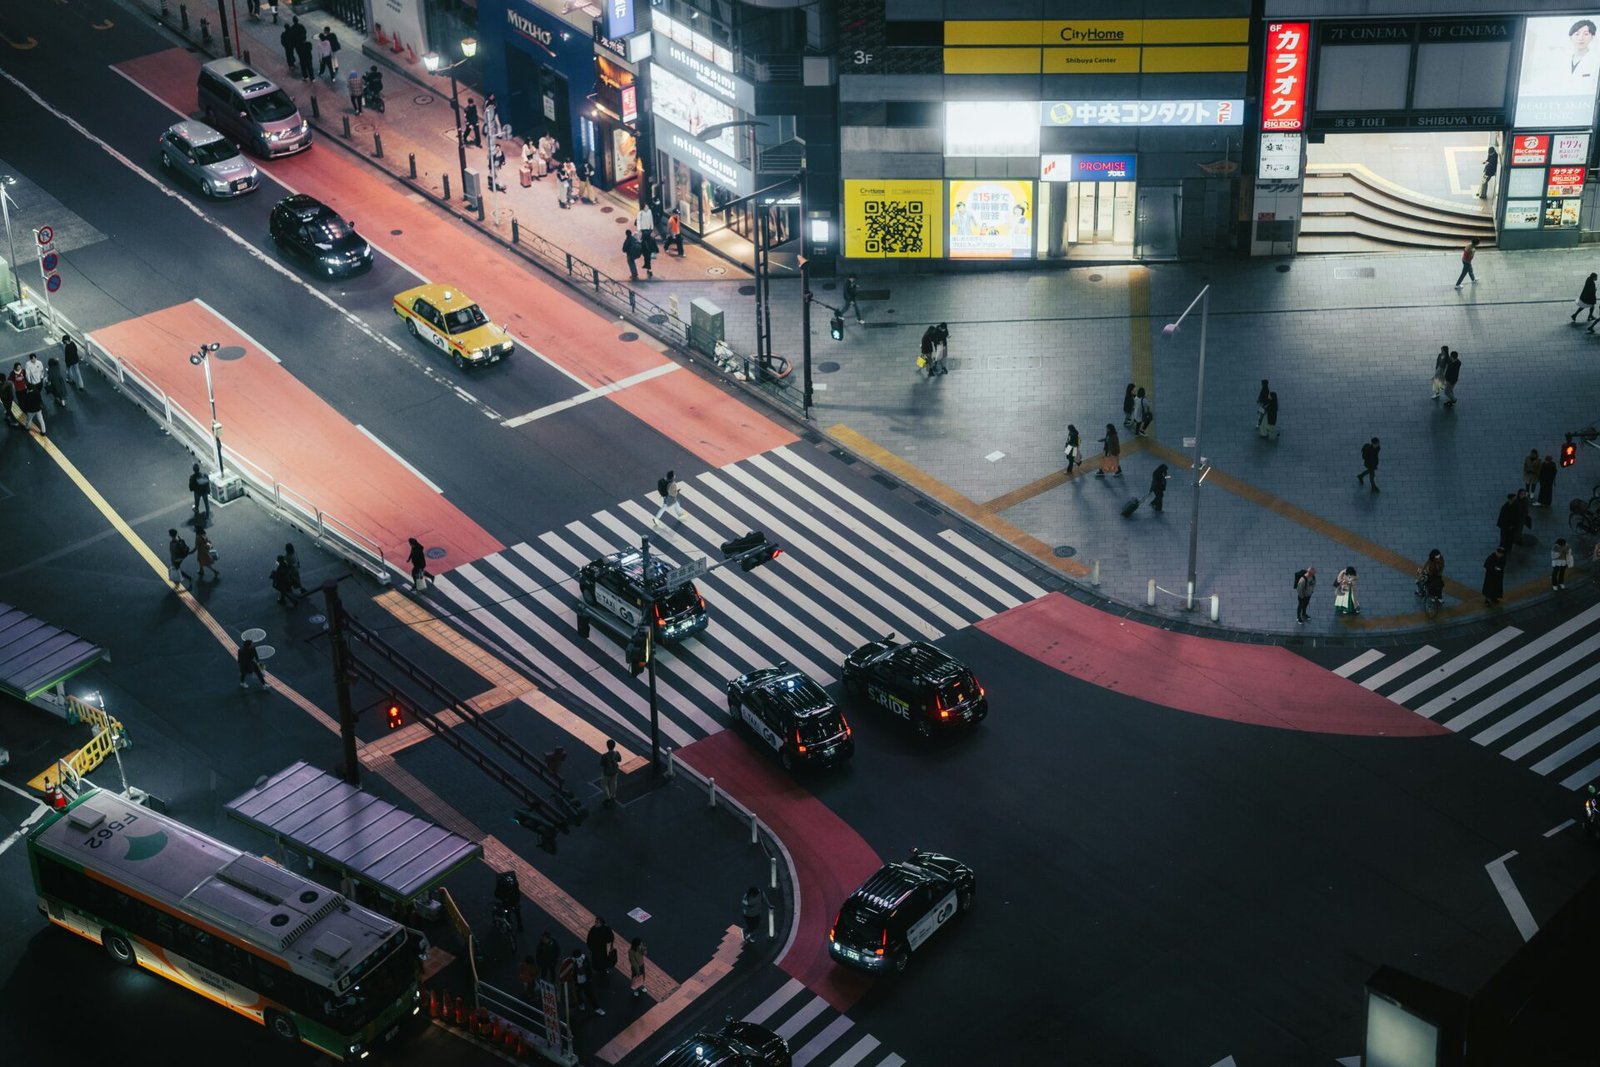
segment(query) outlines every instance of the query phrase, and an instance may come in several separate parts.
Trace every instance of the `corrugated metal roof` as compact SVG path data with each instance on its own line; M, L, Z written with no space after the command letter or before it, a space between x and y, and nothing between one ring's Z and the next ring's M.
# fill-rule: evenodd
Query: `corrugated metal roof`
M29 700L97 662L105 655L104 649L76 635L6 604L0 603L0 690L23 700Z
M294 764L226 804L226 811L233 817L398 900L413 900L436 885L452 872L481 854L480 845L402 810L302 761Z

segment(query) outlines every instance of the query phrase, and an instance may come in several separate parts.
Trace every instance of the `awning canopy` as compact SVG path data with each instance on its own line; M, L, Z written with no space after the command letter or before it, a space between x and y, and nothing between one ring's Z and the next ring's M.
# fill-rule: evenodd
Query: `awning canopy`
M104 649L78 636L6 604L0 603L0 691L28 702L105 657Z
M411 902L439 884L452 872L481 855L482 846L402 810L302 761L290 766L228 803L225 810L233 817L396 901Z

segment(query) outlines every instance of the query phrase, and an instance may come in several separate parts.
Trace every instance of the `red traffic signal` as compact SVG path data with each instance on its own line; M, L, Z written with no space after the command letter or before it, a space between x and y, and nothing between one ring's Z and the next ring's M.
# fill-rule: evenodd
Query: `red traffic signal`
M394 730L400 728L404 722L402 708L396 703L389 703L386 707L386 716L387 726L389 730Z
M1576 461L1577 445L1575 442L1568 440L1561 446L1561 454L1560 465L1565 467L1574 465Z

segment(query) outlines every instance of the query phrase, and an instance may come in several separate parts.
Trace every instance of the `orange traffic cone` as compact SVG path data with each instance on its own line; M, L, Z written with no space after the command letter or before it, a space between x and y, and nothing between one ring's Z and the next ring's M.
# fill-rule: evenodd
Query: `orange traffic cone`
M467 1021L467 1014L465 1005L461 996L458 994L455 1000L455 1009L454 1013L456 1025L465 1026Z
M504 1029L503 1040L503 1046L507 1052L513 1052L518 1040L519 1036L516 1030L509 1022Z
M431 1019L437 1019L439 1015L437 993L431 989L428 992L428 1014Z
M490 1016L489 1036L492 1042L497 1044L501 1042L502 1036L501 1021L498 1016Z
M521 1061L527 1058L527 1049L522 1035L519 1031L515 1038L514 1054L517 1060Z

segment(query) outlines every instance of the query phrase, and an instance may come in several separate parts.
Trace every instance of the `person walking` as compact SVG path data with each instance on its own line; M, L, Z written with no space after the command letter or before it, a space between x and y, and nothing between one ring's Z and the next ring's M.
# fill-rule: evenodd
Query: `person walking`
M570 209L571 193L571 177L570 162L562 161L556 166L558 206L563 209Z
M38 429L41 436L48 436L43 409L43 392L37 388L30 388L18 394L18 403L23 413L24 418L23 429L30 429L37 423Z
M1114 425L1108 422L1105 434L1101 440L1103 447L1103 453L1101 459L1101 470L1097 473L1096 478L1103 480L1108 473L1118 477L1122 477L1122 471L1120 465L1120 442Z
M286 542L284 546L284 558L290 582L297 599L303 598L308 593L301 580L301 571L300 558L292 542Z
M1442 601L1445 563L1441 550L1433 548L1421 569L1422 577L1421 590L1426 597L1436 603Z
M1336 590L1335 608L1337 614L1360 614L1359 603L1356 593L1357 573L1355 566L1348 566L1339 571L1335 578Z
M660 525L661 517L670 511L677 519L686 520L687 516L680 501L681 485L675 477L675 471L669 470L663 478L658 479L657 488L661 503L652 521L653 526Z
M1541 463L1538 478L1538 496L1534 505L1543 508L1548 508L1552 507L1553 489L1558 470L1557 464L1552 455L1547 454Z
M1356 476L1358 485L1365 480L1369 480L1371 493L1376 493L1380 491L1376 483L1376 473L1380 460L1381 444L1378 437L1374 437L1361 448L1361 456L1364 467L1363 471Z
M1461 256L1462 267L1454 288L1461 288L1463 279L1469 279L1475 284L1476 279L1473 267L1473 262L1479 242L1479 238L1472 238L1463 248Z
M638 281L639 277L637 266L637 260L641 252L641 245L633 230L629 227L625 232L625 237L621 249L627 260L631 280Z
M1270 397L1271 393L1269 386L1268 379L1262 379L1256 402L1258 421L1257 420L1258 429L1264 416L1266 405Z
M272 688L265 676L260 656L253 639L244 639L240 645L237 654L237 662L239 674L239 688L244 689L248 688L247 677L253 673L259 680L261 689L268 690Z
M1307 567L1298 573L1295 578L1294 585L1297 601L1297 623L1303 624L1309 620L1309 606L1314 595L1316 584L1316 571L1314 567Z
M203 507L207 520L211 517L210 495L211 489L209 476L202 468L200 462L194 462L188 481L188 487L192 497L192 513L198 517Z
M653 259L658 251L654 231L647 229L641 229L639 236L642 260L648 278L653 278Z
M1541 460L1536 447L1524 458L1522 468L1524 489L1531 496L1537 489L1539 481L1539 475L1541 464Z
M1278 400L1276 392L1272 390L1268 396L1262 415L1258 431L1261 437L1269 440L1276 441L1280 434L1277 426L1278 412Z
M1483 566L1485 574L1482 586L1482 593L1488 606L1496 605L1503 596L1503 582L1507 553L1506 546L1500 545L1485 559Z
M1526 490L1518 490L1514 498L1514 503L1518 525L1517 535L1518 543L1532 545L1535 541L1532 535L1528 535L1526 540L1523 540L1523 529L1531 530L1533 526L1531 515L1532 498Z
M751 943L757 940L761 919L768 905L763 891L757 886L751 885L743 896L741 906L744 929L743 938L744 943Z
M1479 199L1486 199L1489 185L1497 173L1499 160L1497 148L1491 144L1488 148L1486 158L1483 165L1482 177L1476 194Z
M1596 290L1597 280L1600 276L1595 273L1590 273L1587 278L1577 299L1577 305L1568 320L1575 325L1579 314L1587 311L1587 321L1592 324L1595 320Z
M676 243L678 257L683 258L685 254L684 247L684 240L681 229L681 211L675 207L668 218L668 235L665 247L669 249Z
M213 580L220 580L220 574L215 565L217 553L204 527L200 526L196 531L195 553L197 561L197 572L200 579L204 580L205 570L210 569L213 574Z
M24 377L30 391L42 391L45 385L47 374L46 366L39 358L37 353L32 353L23 365Z
M636 216L636 225L641 235L653 232L655 228L655 218L653 210L650 204L646 202L641 204Z
M608 807L616 802L621 758L614 739L607 739L605 752L599 756L604 802Z
M1436 357L1431 382L1432 394L1431 399L1438 400L1442 394L1445 387L1445 375L1449 360L1450 351L1448 345L1441 345L1440 351Z
M1516 503L1516 495L1509 492L1497 515L1496 524L1499 535L1499 547L1507 550L1516 542L1521 526Z
M9 376L0 374L0 408L3 412L6 425L19 427L23 425L13 412L20 411L20 404L18 404L15 389Z
M923 346L927 361L927 373L929 378L948 373L945 362L948 351L949 330L946 323L940 322L929 327L923 338Z
M482 133L480 116L477 104L474 99L469 98L463 113L463 144L469 144L476 147L482 145Z
M1168 468L1167 464L1161 464L1153 471L1150 486L1151 506L1154 511L1159 512L1163 511L1163 501L1168 479Z
M1080 465L1081 461L1081 440L1079 432L1074 424L1069 424L1064 449L1066 460L1066 474L1070 476L1075 466Z
M1460 377L1462 361L1457 351L1451 351L1444 376L1445 409L1452 409L1456 403L1455 389Z
M65 380L58 359L52 355L47 361L45 373L45 380L46 386L54 400L58 411L68 406Z
M309 37L302 31L300 38L297 42L296 49L302 79L306 81L313 81L315 76L313 64L314 50Z
M1153 420L1153 408L1144 388L1140 387L1136 392L1134 399L1133 416L1133 426L1135 438L1144 436L1148 427Z
M280 34L280 43L284 51L286 64L292 73L296 63L295 54L295 38L294 28L298 21L296 16L295 22L285 25Z
M335 63L330 32L325 28L317 35L315 49L317 60L317 76L326 76L331 84L335 84L336 76Z
M586 156L582 163L578 165L577 171L579 182L578 200L586 204L594 204L593 187L593 180L595 168L591 158Z
M71 336L64 333L61 338L63 349L62 357L67 380L73 383L79 391L83 391L85 387L81 365L81 358L78 346Z
M293 606L295 602L293 595L293 587L289 569L284 556L280 554L276 556L275 566L269 576L270 583L278 596L277 603L281 606Z
M630 943L628 954L631 994L635 999L645 992L645 969L648 952L644 939L640 937L634 937Z
M547 929L541 936L535 947L534 957L538 979L554 983L558 980L558 969L560 961L558 944Z
M595 1016L603 1016L607 1013L599 1004L596 990L592 964L588 953L580 947L572 958L574 964L573 979L576 989L577 999L581 1008L591 1011Z
M419 592L425 589L432 582L427 570L427 558L426 551L418 540L413 537L408 539L409 549L407 560L411 567L412 582L415 590Z
M1134 424L1134 413L1136 405L1136 386L1133 382L1126 386L1123 404L1124 417L1123 424L1125 428L1132 428Z
M844 284L844 302L837 313L842 317L846 312L853 312L858 324L864 325L858 302L858 280L857 275L851 274L846 277Z
M191 553L191 549L184 539L180 537L176 529L169 529L169 578L173 583L174 589L180 589L185 581L192 585L192 580L182 569L183 563Z
M617 961L618 955L615 945L615 934L603 917L597 916L586 936L586 944L592 963L592 968L597 986L606 986L609 981L609 976Z
M359 69L353 69L346 79L348 94L354 114L359 115L363 113L365 84L364 79Z
M1573 564L1573 556L1570 546L1564 538L1557 538L1553 544L1551 552L1551 586L1553 590L1564 590L1564 583L1567 569Z

